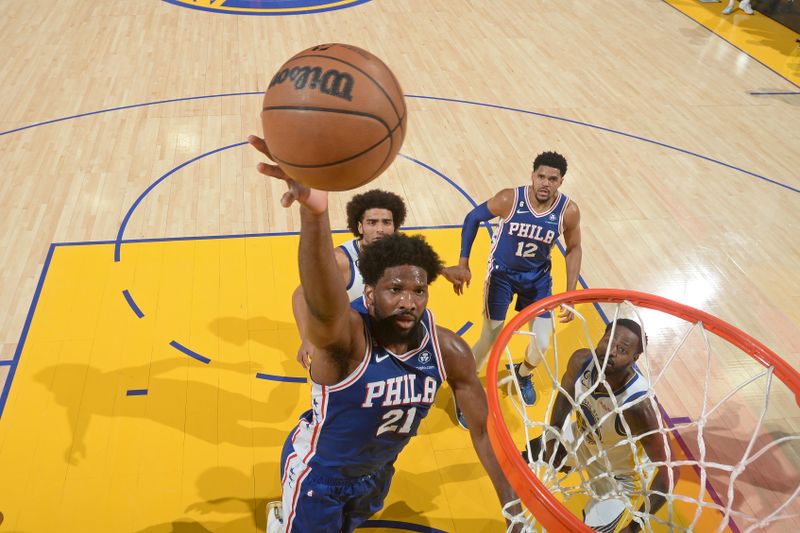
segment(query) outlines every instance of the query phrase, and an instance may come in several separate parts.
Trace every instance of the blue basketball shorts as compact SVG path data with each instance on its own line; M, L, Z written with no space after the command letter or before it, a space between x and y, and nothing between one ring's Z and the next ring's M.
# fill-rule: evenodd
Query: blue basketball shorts
M321 476L302 462L292 448L290 439L288 438L283 451L281 464L283 521L286 533L350 533L381 509L388 493L395 470L392 464L385 465L369 475L353 478L339 479Z
M526 272L511 270L494 263L491 271L487 273L484 291L484 315L488 316L491 320L504 321L513 297L516 293L516 301L515 310L520 311L531 304L541 299L552 295L552 286L551 267L549 262L546 267L539 270ZM539 316L549 318L552 314L548 312Z

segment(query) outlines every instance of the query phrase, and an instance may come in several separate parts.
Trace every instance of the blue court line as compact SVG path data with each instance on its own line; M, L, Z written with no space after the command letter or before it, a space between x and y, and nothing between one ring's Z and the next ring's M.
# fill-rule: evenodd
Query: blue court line
M449 533L446 531L428 526L419 525L410 523L390 520L368 520L356 529L380 528L395 529L420 533Z
M245 145L248 141L243 141L226 146L204 153L189 160L174 168L159 178L149 186L145 190L134 202L126 214L119 228L115 245L114 259L115 263L120 261L120 250L123 234L131 216L136 208L146 195L165 179L182 168L198 160L230 148Z
M666 0L662 0L662 2L671 8L677 11L691 20L701 27L704 28L726 42L730 45L760 64L764 67L792 85L800 89L800 85L787 78L782 74L751 55L746 51L742 49L721 35L717 33L710 28L707 27L692 17L675 6L671 5Z
M127 397L128 396L140 396L147 395L148 393L148 389L131 389L126 392Z
M138 243L188 241L259 237L290 236L299 235L300 231L282 231L280 232L246 233L242 234L226 234L203 236L184 236L149 238L123 239L121 244ZM116 244L117 240L101 240L97 241L69 241L54 243L57 246L70 246L101 245ZM442 225L420 226L404 226L400 228L404 231L411 231L435 229L452 229L461 228L462 224L440 224ZM336 234L345 233L350 233L350 229L335 229L330 232Z
M39 300L46 275L50 266L55 249L55 245L51 244L48 251L32 300L21 334L13 359L12 359L6 381L0 394L0 418L1 418L10 392L10 388L14 378L20 359L21 353L27 337L35 310Z
M712 158L650 139L588 123L566 118L512 107L458 99L417 95L406 95L406 97L465 104L516 112L547 118L583 126L645 142L693 156L743 173L798 193L800 190L790 186ZM227 96L263 94L259 92L250 92L248 93L232 93L182 98L125 106L76 115L34 124L0 133L0 136L38 126L75 118L106 112L178 101ZM151 185L136 201L126 216L115 243L115 261L119 261L119 247L122 241L122 234L132 211L146 194L162 180L174 172L196 160L231 147L242 145L247 142L240 142L201 155L177 167ZM15 354L15 360L21 351L29 324L52 253L53 245L51 245L36 294L23 330L23 336ZM411 160L430 170L452 185L476 208L477 203L459 186L445 175L416 159L400 154L403 157ZM12 364L0 401L0 418L5 404L16 364ZM210 360L172 341L170 344L187 354L207 364ZM595 307L606 324L609 321L599 306L595 303ZM750 57L781 77L786 78L758 60ZM584 288L589 288L580 276L579 281ZM670 5L674 9L688 17L685 13ZM491 235L491 230L487 225L487 230ZM562 253L564 248L558 243ZM731 519L731 526L736 526ZM798 86L789 80L792 85Z
M372 0L354 0L350 3L341 5L323 8L316 8L310 7L306 10L290 12L288 11L272 11L268 12L240 11L232 9L218 9L211 7L192 5L175 0L161 0L164 2L177 6L190 9L218 14L248 16L284 16L323 13L327 11L334 11L356 6ZM234 7L241 7L235 4L240 2L234 2ZM223 2L218 5L229 5ZM280 3L286 4L286 1ZM291 4L286 7L292 7Z
M477 203L463 188L450 178L443 173L429 165L419 160L401 153L399 153L400 156L417 164L430 171L441 178L448 183L460 193L472 206L474 208L478 207ZM481 224L483 224L491 237L493 234L491 225L486 221ZM412 97L414 96L408 95L406 97Z
M473 326L473 322L467 321L456 333L457 336L461 336Z
M202 154L184 162L170 170L148 186L133 203L127 212L118 230L117 237L114 243L114 261L119 262L121 258L121 248L123 241L123 236L127 225L135 210L147 195L160 183L179 170L198 160L213 154L232 148L241 146L247 144L247 140L218 148ZM400 154L402 156L426 168L442 178L454 187L471 202L474 203L467 193L448 177L432 167L416 159ZM131 307L140 319L143 315L141 310L137 307L130 293L126 290L123 294ZM487 228L491 236L490 226L485 222Z
M586 127L640 141L679 152L694 157L723 166L795 192L800 193L799 189L744 169L698 153L654 140L590 123L528 110L501 105L441 97L406 95L406 97L451 102L516 112L537 116Z
M128 304L137 316L139 318L143 318L144 314L135 302L127 289L126 289L122 291L122 293L126 300Z
M123 110L146 106L202 99L216 98L234 96L257 95L263 95L261 90L256 92L247 92L225 93L189 97L185 97L156 101L122 106L100 110L73 115L36 123L3 132L0 132L0 136L17 132L36 127L73 119L115 111Z
M13 360L4 360L0 361L0 366L9 366L13 364Z
M256 376L259 379L284 382L301 383L308 383L308 378L294 377L282 376L266 374L262 373L257 373Z
M575 120L513 107L451 98L406 94L405 98L413 98L464 104L498 109L517 112L565 122L576 125L584 126L648 143L679 152L708 161L790 190L794 192L800 193L799 189L755 173L694 152L646 138L593 124ZM259 95L263 92L251 92L225 93L210 95L178 98L123 106L65 117L37 123L4 132L0 132L0 136L39 126L76 118L97 114L145 106L199 99L232 96ZM759 61L761 64L777 75L785 79L782 75ZM691 17L671 5L671 7L694 21ZM758 61L743 50L738 49L754 60ZM796 87L800 87L789 80L787 81ZM457 189L461 191L460 187L454 184ZM730 43L733 47L739 48Z
M673 424L687 424L692 422L692 419L689 417L667 417L669 416L665 417Z
M771 95L800 95L800 92L750 92L749 94L754 96Z
M209 364L211 360L210 359L195 352L174 340L168 344L173 347L187 355L205 364Z

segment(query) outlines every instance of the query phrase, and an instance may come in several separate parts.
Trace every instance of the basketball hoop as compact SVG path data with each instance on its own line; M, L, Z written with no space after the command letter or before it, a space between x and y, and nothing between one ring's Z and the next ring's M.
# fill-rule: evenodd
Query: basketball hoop
M515 380L508 382L509 397L502 399L497 387L502 356L512 363L509 345L515 335L532 335L525 326L542 313L564 306L574 311L576 319L570 327L572 341L581 336L572 330L580 329L596 363L601 354L595 354L586 318L580 309L589 305L612 304L612 322L626 313L640 324L650 339L636 365L646 377L654 405L658 406L659 431L664 437L680 444L677 452L661 465L697 473L699 490L693 485L696 494L683 494L670 482L669 494L665 494L668 519L637 513L633 503L626 503L627 509L640 525L663 524L668 530L692 531L713 513L715 526L709 530L723 531L730 526L735 531L750 531L787 518L786 511L800 491L800 478L783 468L782 474L793 480L781 490L789 497L760 514L742 506L742 495L734 496L734 481L742 478L748 465L756 471L770 454L779 453L783 461L782 447L800 445L800 435L795 431L784 432L765 444L757 443L760 430L771 432L764 426L770 399L783 399L783 405L800 405L800 374L763 344L722 320L702 311L651 294L617 289L588 289L551 296L535 303L522 311L505 326L492 350L487 370L488 428L491 443L502 469L526 509L519 515L504 514L513 522L526 524L525 531L533 531L534 524L552 532L570 531L587 532L592 531L567 503L572 494L554 479L565 478L553 464L538 463L529 455L530 465L523 458L520 449L529 439L529 432L541 431L560 435L561 428L548 426L549 415L559 391L566 360L572 352L558 354L560 332L551 331L554 356L545 358L537 373L550 380L551 390L540 390L539 408L547 406L544 418L528 419L528 410L518 398ZM697 393L695 416L671 419L666 413L675 405L664 405L663 398L680 397L685 382L685 390ZM714 432L716 417L726 410L737 413L748 433L740 441ZM729 360L721 355L730 352L744 360L750 373L743 378L738 373L733 384L724 367ZM709 452L719 437L724 453L741 446L741 455L720 462ZM721 497L712 487L711 478L727 485ZM632 450L638 440L624 422ZM626 408L615 404L615 415L619 419ZM684 374L675 369L685 363L692 366ZM514 422L516 437L512 437L508 422ZM718 385L721 393L711 385L724 382L725 387ZM594 331L594 343L599 339L599 331ZM686 440L685 434L693 434L695 438ZM571 399L574 411L578 405ZM679 457L681 449L687 457Z

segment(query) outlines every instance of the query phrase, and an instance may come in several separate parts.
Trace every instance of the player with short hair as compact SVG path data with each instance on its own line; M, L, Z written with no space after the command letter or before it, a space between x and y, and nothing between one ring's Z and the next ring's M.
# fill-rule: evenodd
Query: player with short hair
M487 404L468 345L451 331L436 324L428 306L428 286L442 269L440 259L423 238L396 234L382 239L365 248L359 266L364 278L365 314L351 308L331 242L326 193L309 189L290 179L277 166L260 163L259 172L286 181L289 188L280 201L285 208L297 200L300 204L301 228L299 250L300 277L308 310L306 334L317 349L309 367L312 381L312 408L304 414L285 442L281 463L283 495L279 513L273 505L269 514L268 531L330 533L351 532L382 507L393 475L395 459L417 430L445 379L451 385L467 419L474 447L493 484L501 502L506 503L516 499L493 454L486 429ZM257 139L250 141L258 149Z
M501 220L493 236L484 287L484 319L480 338L472 348L479 370L484 363L503 326L511 300L516 295L516 310L520 311L532 303L552 294L551 260L550 251L562 234L566 245L566 291L575 290L578 280L582 257L579 208L575 202L559 191L567 171L567 160L557 152L542 152L534 159L530 184L501 190L494 196L468 213L463 222L459 265L450 268L456 293L461 294L465 283L468 287L471 277L469 262L470 252L480 224L497 217ZM548 313L535 319L530 327L534 333L523 361L514 366L513 373L519 383L524 402L529 405L535 403L535 393L531 380L531 373L547 350L553 321ZM572 313L565 310L560 315L563 322L572 320ZM459 424L465 424L456 407Z
M585 470L588 483L595 493L584 510L584 522L598 531L615 531L619 524L630 518L624 498L631 502L642 500L637 514L655 514L666 502L664 495L678 482L679 469L662 464L648 469L646 475L636 472L637 464L663 463L673 457L668 437L660 432L655 406L657 402L648 381L635 365L643 351L646 340L637 321L622 318L607 325L603 336L597 344L595 360L590 349L578 349L571 357L561 383L564 392L559 391L550 418L549 426L562 433L563 446L548 432L545 437L545 448L541 454L541 436L530 441L531 454L522 451L525 460L544 460L563 470L580 468ZM620 531L637 532L642 526L634 520ZM574 409L572 402L580 402L575 421L567 420ZM649 482L648 498L642 497ZM574 454L567 454L568 447Z

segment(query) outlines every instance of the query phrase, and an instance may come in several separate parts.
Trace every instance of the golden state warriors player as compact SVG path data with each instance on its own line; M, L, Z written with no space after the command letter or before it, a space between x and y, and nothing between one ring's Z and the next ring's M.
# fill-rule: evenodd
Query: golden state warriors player
M571 357L561 383L566 394L559 392L550 417L550 426L562 432L562 439L575 454L567 456L565 448L557 445L555 438L547 438L544 453L540 459L540 436L530 442L531 458L547 462L555 452L554 466L563 465L563 469L582 468L594 493L584 511L584 522L597 531L612 532L625 520L630 518L624 498L629 501L642 499L637 515L653 515L665 504L664 494L670 491L669 468L663 464L640 473L635 470L636 465L664 462L672 456L668 437L660 433L658 420L654 408L656 400L648 381L634 365L643 351L642 330L637 322L627 319L616 319L616 325L609 323L596 349L599 367L588 348L577 350ZM574 422L567 422L574 402L579 402L580 409ZM633 521L619 532L638 532L642 525ZM680 470L672 468L672 488L678 480ZM649 483L649 492L646 501L640 497ZM522 454L528 460L527 451Z
M307 338L317 349L309 367L312 380L312 405L286 439L281 459L282 501L279 513L269 513L268 531L328 533L351 532L382 507L390 485L397 456L418 429L444 379L453 389L471 429L471 436L478 455L504 505L516 498L494 457L486 430L487 404L468 345L451 331L435 324L433 315L427 308L428 286L442 269L440 259L423 238L396 234L383 238L364 249L359 266L364 279L364 300L368 311L362 314L351 308L331 242L326 193L306 188L287 177L277 166L260 163L258 169L265 175L285 180L289 188L280 201L287 208L295 201L300 202L301 228L299 250L300 278L308 311L306 329ZM251 138L251 143L258 149L260 144Z
M564 236L566 267L566 291L575 290L579 275L582 258L579 209L577 204L559 191L567 170L567 160L557 152L543 152L534 159L530 185L501 190L493 197L468 213L463 223L459 266L450 267L450 276L456 279L454 289L460 294L471 279L469 256L480 223L497 217L501 219L493 238L484 287L484 319L480 338L472 348L479 370L482 366L502 328L513 296L517 296L515 309L519 311L536 301L552 294L552 285L550 252L560 235ZM530 406L536 401L530 375L548 347L552 323L548 313L535 319L531 327L535 334L530 343L524 361L514 366L514 374L519 383L524 402ZM562 322L572 320L572 314L564 310L561 315ZM464 422L457 407L457 418L463 427Z
M364 247L386 236L394 233L404 222L407 210L402 198L391 192L374 189L355 196L347 203L346 208L348 229L356 236L335 249L335 257L337 265L345 281L348 297L351 302L362 299L364 284L358 266L358 262ZM307 312L301 285L292 295L292 309L300 333L301 345L296 358L307 370L310 366L310 361L315 347L309 342L304 332Z

